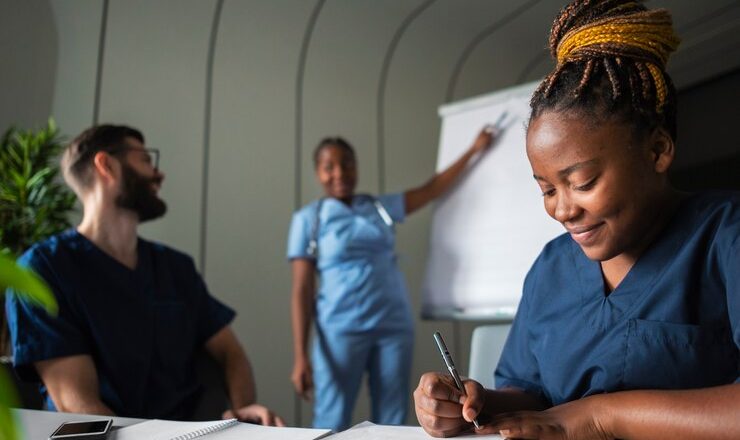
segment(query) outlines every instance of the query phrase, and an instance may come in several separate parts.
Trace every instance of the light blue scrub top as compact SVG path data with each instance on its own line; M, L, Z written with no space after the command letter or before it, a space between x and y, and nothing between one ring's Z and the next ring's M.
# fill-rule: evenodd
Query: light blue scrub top
M325 198L320 206L318 233L318 259L316 263L320 284L317 294L317 324L324 330L345 333L350 333L377 330L409 330L413 325L406 285L398 266L395 251L395 235L392 227L386 224L374 204L375 198L368 196L354 196L350 207L335 198ZM291 259L302 258L316 260L315 256L309 254L308 249L314 228L319 201L315 200L293 214L288 240L287 257ZM377 198L395 223L401 223L405 217L404 194L382 195Z
M711 192L690 195L682 204L666 227L638 260L615 290L606 296L599 262L589 260L569 235L564 234L547 245L534 264L525 280L523 297L495 375L497 388L516 387L537 395L555 405L595 394L634 389L687 389L716 386L740 381L740 192Z

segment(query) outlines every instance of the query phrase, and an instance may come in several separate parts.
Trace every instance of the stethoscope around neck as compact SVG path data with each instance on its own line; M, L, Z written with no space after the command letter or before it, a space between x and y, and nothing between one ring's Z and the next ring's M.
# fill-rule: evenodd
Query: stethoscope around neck
M317 258L318 256L318 235L320 223L320 212L326 197L319 198L319 200L316 208L312 226L310 239L306 251L308 255ZM380 201L372 195L357 195L352 198L365 197L372 199L373 204L379 215L384 222L389 228L393 229L394 221Z

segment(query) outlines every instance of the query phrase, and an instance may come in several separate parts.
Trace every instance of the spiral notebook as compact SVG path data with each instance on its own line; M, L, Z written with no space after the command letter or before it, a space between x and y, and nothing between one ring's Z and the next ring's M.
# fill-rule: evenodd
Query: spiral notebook
M291 428L287 427L281 428L242 423L234 419L205 422L187 422L171 421L154 419L119 429L113 435L111 440L187 440L204 438L202 440L230 440L234 439L275 440L281 439L310 440L318 439L329 434L331 430L321 429Z

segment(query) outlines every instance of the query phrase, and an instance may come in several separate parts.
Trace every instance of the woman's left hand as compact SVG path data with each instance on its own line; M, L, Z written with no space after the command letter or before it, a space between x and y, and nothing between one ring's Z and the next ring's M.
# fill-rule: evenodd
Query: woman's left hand
M476 434L499 434L505 438L553 440L613 440L614 438L606 427L606 423L600 415L599 396L592 396L553 407L543 411L523 411L498 414L487 424L476 430Z

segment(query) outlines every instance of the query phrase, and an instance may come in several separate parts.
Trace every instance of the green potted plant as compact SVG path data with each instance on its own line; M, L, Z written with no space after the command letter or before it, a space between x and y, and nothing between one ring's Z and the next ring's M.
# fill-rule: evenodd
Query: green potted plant
M17 266L14 260L34 243L70 227L68 216L73 209L76 197L59 179L58 155L64 149L55 121L51 118L44 127L36 131L22 130L12 127L6 131L0 140L0 227L0 304L4 304L3 295L6 287L13 288L18 295L26 296L51 313L56 313L56 303L53 295L43 281L33 273ZM20 404L8 369L0 362L0 440L19 439L19 433L9 409ZM0 358L8 353L8 332L3 305L0 309Z
M36 131L19 129L12 127L6 131L0 140L0 226L0 253L15 259L33 244L70 227L69 214L73 209L76 197L59 178L58 156L64 147L57 127L53 119L49 119L46 126ZM8 336L4 308L0 316L0 356L8 354Z

